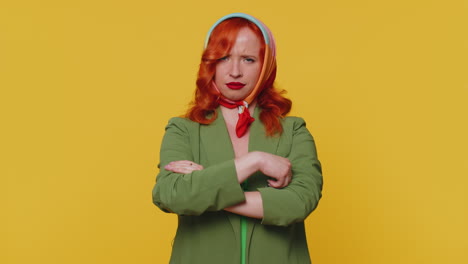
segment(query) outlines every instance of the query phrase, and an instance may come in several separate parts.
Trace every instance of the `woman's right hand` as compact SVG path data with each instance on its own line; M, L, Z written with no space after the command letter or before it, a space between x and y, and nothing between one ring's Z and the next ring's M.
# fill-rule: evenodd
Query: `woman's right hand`
M173 161L168 164L163 168L166 170L171 171L176 173L187 174L194 172L192 171L203 170L203 166L196 163L192 161L186 160L181 160L179 161Z
M272 154L264 152L256 152L256 155L260 155L259 160L259 170L264 174L274 179L268 179L269 186L276 188L283 188L287 186L291 183L292 179L292 174L291 165L290 161L286 158L282 157Z

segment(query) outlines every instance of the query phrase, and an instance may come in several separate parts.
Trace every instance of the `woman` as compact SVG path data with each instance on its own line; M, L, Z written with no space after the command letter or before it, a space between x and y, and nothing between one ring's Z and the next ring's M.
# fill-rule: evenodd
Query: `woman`
M176 213L179 221L170 263L271 263L310 263L304 226L304 220L316 207L321 196L322 180L320 163L317 158L314 141L301 118L284 116L290 111L291 102L274 89L273 84L276 74L275 45L272 35L266 26L252 16L236 12L221 18L210 30L207 37L199 71L194 102L184 118L172 118L167 126L161 148L160 163L165 168L160 171L153 192L153 202L164 211Z

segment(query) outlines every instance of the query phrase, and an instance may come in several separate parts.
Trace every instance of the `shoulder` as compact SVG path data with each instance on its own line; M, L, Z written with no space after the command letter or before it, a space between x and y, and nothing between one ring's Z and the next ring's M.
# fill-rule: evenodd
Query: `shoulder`
M187 118L181 117L173 117L171 118L170 118L167 125L166 126L166 130L170 129L171 128L175 128L186 131L189 130L191 130L198 127L199 125L199 123L193 121Z
M166 124L163 140L161 147L161 151L178 149L182 149L186 150L193 146L192 143L198 141L199 129L199 123L193 122L187 118L179 117L173 117L169 119L167 126ZM187 157L183 159L188 159Z
M283 118L282 118L281 122L284 130L296 130L302 127L306 127L306 123L304 119L300 117L292 116L288 116Z
M300 138L304 137L313 139L313 137L309 129L306 125L306 121L301 117L292 116L288 116L282 119L283 130L283 134L287 137L294 138L298 137Z

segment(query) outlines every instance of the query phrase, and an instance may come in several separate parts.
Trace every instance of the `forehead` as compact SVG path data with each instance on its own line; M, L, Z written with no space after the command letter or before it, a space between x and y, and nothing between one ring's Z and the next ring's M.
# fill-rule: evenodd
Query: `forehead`
M261 46L261 42L258 36L250 29L246 27L241 29L240 29L237 35L233 46L231 50L232 51L245 51L259 53Z

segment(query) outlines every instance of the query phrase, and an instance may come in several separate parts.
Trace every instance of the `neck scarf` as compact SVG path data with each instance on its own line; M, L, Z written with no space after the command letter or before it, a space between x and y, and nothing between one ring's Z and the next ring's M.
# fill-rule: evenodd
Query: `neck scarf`
M219 94L219 103L228 108L233 108L238 107L239 119L236 126L236 133L239 138L243 136L247 132L250 125L255 119L251 117L248 107L261 91L264 85L276 67L276 48L273 36L270 30L261 21L250 15L242 13L234 13L225 16L218 20L210 29L205 40L205 49L207 46L213 29L223 21L231 18L238 17L246 19L252 22L261 30L265 43L265 51L263 64L259 78L254 88L247 97L242 100L234 101L225 98L220 92L212 80L213 89Z
M247 131L251 123L255 121L255 119L250 115L248 107L248 103L245 101L233 101L225 99L222 99L218 102L222 105L228 108L232 109L237 107L238 109L239 118L237 123L236 126L236 134L239 138L243 136Z

